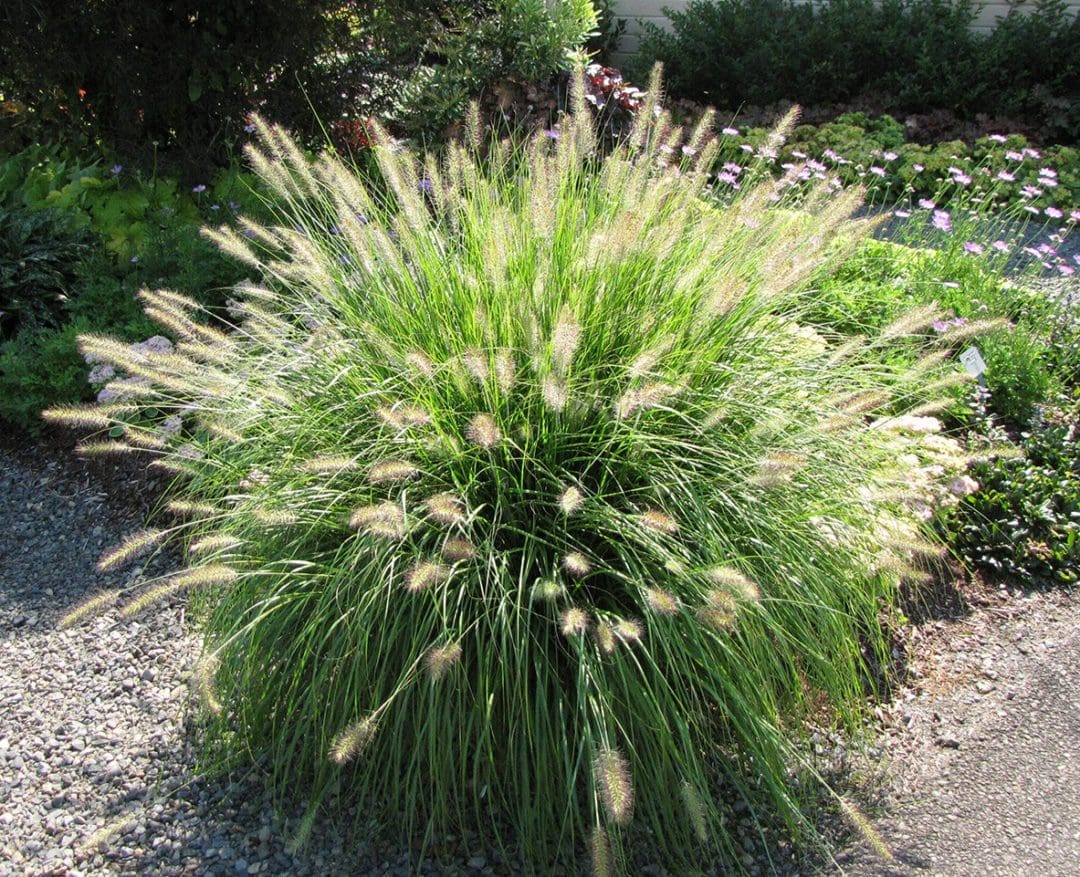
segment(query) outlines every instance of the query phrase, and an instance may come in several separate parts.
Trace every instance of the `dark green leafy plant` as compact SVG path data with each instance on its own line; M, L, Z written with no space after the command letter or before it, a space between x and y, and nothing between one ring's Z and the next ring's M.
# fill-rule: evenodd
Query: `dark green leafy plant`
M1063 397L1040 408L1018 441L1018 455L974 464L970 474L980 483L980 489L963 500L946 524L958 550L973 565L1017 586L1075 585L1080 567L1080 449L1077 432L1080 421L1080 398ZM984 404L975 405L986 425ZM993 427L982 430L993 435Z
M23 330L32 331L37 328L56 328L61 321L64 303L75 291L75 275L78 262L91 252L91 237L84 232L70 232L62 230L63 217L53 213L0 208L0 342Z
M735 110L745 102L761 105L783 100L809 104L846 102L865 97L903 114L947 108L970 120L980 113L1001 117L1022 116L1042 126L1053 137L1075 142L1080 133L1080 61L1074 47L1080 42L1080 25L1062 0L1044 0L1029 8L1012 8L989 37L969 29L976 11L967 0L833 0L815 5L783 0L693 0L682 10L668 10L672 31L646 24L640 55L630 72L639 73L656 59L665 62L671 93Z

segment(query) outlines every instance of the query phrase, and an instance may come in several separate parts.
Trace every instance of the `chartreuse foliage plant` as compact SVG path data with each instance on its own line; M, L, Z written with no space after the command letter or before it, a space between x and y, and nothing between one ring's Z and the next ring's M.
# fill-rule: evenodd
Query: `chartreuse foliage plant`
M260 124L261 146L248 156L278 205L278 223L206 232L263 278L240 287L236 325L210 327L181 294L147 291L148 311L181 338L175 350L135 352L104 337L83 337L83 351L132 376L106 407L53 410L49 417L102 428L86 451L138 449L178 476L167 524L135 535L101 560L111 567L170 537L183 537L191 566L125 595L100 594L66 621L123 597L122 614L140 613L167 596L194 591L204 621L205 655L195 679L206 706L208 751L260 762L279 796L303 794L314 802L299 836L327 801L355 803L395 832L432 843L469 825L485 843L504 843L539 871L585 855L599 875L618 871L635 836L682 873L714 855L736 861L726 810L742 797L761 820L778 816L799 836L811 832L807 721L855 727L886 648L882 625L899 583L938 550L920 535L914 509L949 493L932 476L959 473L965 458L928 415L935 392L955 377L932 348L909 370L881 366L892 345L930 345L934 308L922 308L859 340L825 338L800 323L806 280L868 231L851 217L858 196L812 191L798 210L776 205L771 181L720 209L700 198L715 151L705 124L683 136L657 108L656 81L630 140L602 159L579 84L559 137L485 146L475 117L468 142L422 158L375 134L385 194L378 197L332 155L309 163L283 131Z

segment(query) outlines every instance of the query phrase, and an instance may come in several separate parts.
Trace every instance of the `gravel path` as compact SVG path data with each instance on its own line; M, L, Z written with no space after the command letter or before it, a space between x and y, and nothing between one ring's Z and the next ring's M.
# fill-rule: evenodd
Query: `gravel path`
M848 877L916 877L922 875L957 877L1074 877L1080 873L1080 667L1080 594L1050 593L1003 596L954 622L935 622L908 630L910 652L916 656L907 683L886 713L884 813L874 820L875 827L897 859L889 866L859 844L837 857Z

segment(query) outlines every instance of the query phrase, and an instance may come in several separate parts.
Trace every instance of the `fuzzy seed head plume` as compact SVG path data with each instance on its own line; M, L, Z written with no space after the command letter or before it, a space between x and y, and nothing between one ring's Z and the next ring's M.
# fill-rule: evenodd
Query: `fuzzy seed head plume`
M212 534L195 539L188 547L188 552L195 555L212 553L238 547L243 542L236 537L225 534Z
M609 655L613 654L617 646L617 642L613 626L609 622L598 619L593 631L594 637L598 646L603 653Z
M570 552L564 556L562 563L563 569L572 576L580 578L588 574L592 570L592 565L586 556L580 552Z
M680 576L684 575L687 571L687 567L684 561L680 560L679 558L671 557L665 561L664 568L673 575Z
M64 406L47 409L42 412L43 419L51 423L56 423L72 427L94 429L104 429L112 427L118 418L135 410L134 406L114 404L112 405L80 406Z
M101 610L114 604L119 594L119 590L110 590L90 597L82 601L73 609L60 619L59 624L60 629L67 629L89 616L97 613Z
M435 368L431 359L423 352L417 350L409 352L406 356L406 362L414 371L425 377L430 378L435 376Z
M356 463L352 456L344 454L336 455L320 455L304 462L298 467L301 472L316 474L334 474L356 468Z
M239 444L246 441L245 436L238 431L224 424L208 419L203 419L202 424L211 435L235 444Z
M672 616L679 614L681 604L678 597L663 589L655 588L646 588L644 592L645 601L651 610L659 615Z
M463 561L474 559L478 551L471 541L465 538L451 537L445 542L441 552L442 556L447 560L452 562Z
M625 758L616 750L608 748L601 748L594 759L594 781L599 791L609 819L616 825L623 826L628 825L633 813L634 797L629 768Z
M168 447L168 443L156 435L145 430L130 426L126 426L124 432L124 438L131 445L142 449L151 450L164 450Z
M425 509L429 517L436 522L449 526L463 525L467 519L464 507L458 498L449 493L439 493L429 498L425 504Z
M131 534L118 545L103 554L97 564L97 568L101 573L122 566L153 546L157 545L166 534L166 530L150 529Z
M297 513L284 509L256 508L251 511L252 517L267 527L289 527L298 523L300 518Z
M388 501L362 507L354 511L350 519L350 526L376 537L387 539L400 539L404 537L406 532L406 523L405 516L400 506L393 502Z
M426 668L432 680L437 682L447 674L460 659L462 652L461 644L456 642L445 646L432 648L425 656L425 662Z
M1008 319L998 317L973 321L962 326L952 327L941 336L941 342L950 345L965 341L1002 329L1008 329L1013 326Z
M180 571L172 577L172 583L181 588L211 587L231 584L239 578L239 572L233 568L223 564L209 564L204 566L195 567Z
M79 455L90 457L132 453L139 450L124 442L111 440L81 442L75 449ZM166 461L158 460L153 460L150 465L161 465Z
M190 465L178 459L170 459L160 458L151 461L148 465L150 468L159 469L172 475L179 476L193 476L197 474L197 470Z
M544 602L554 602L566 595L566 587L556 579L543 579L535 583L532 590L532 595L534 599Z
M639 355L633 360L628 368L628 375L634 379L643 377L651 373L659 361L665 351L661 350L650 350Z
M563 610L560 616L560 628L562 633L568 637L584 634L587 630L589 625L589 621L587 613L579 607L572 606Z
M356 722L349 726L335 737L331 744L330 755L331 760L341 766L359 756L370 742L376 733L377 725L374 719L369 717Z
M916 560L928 560L939 559L948 551L944 545L922 540L915 538L905 538L898 536L892 536L884 539L884 545L892 551Z
M613 626L613 630L616 637L621 641L625 643L638 643L642 640L644 633L642 626L639 622L631 619L619 619Z
M872 825L869 819L847 798L840 796L839 801L842 810L852 825L870 845L881 859L891 863L895 858L890 849Z
M640 387L626 391L615 403L615 417L620 420L626 419L640 411L654 408L662 404L665 400L679 392L679 388L663 382L649 382Z
M843 412L850 415L867 413L875 410L886 404L890 398L888 394L880 391L868 391L849 395L838 400L837 407Z
M589 843L590 855L593 877L614 877L614 865L612 852L609 839L605 831L600 826L596 826L592 832Z
M424 426L431 422L431 416L424 410L418 406L405 405L397 407L391 407L381 406L376 409L376 415L385 425L397 429L406 429L411 427Z
M144 591L134 599L123 606L120 611L121 618L131 618L139 614L153 604L185 589L174 580L155 586Z
M547 376L541 380L541 393L545 406L550 410L559 414L565 410L568 400L568 391L564 382L554 376Z
M705 594L705 604L698 607L696 611L699 620L705 625L721 631L729 629L734 623L736 619L737 604L735 598L728 590L712 589Z
M389 484L411 479L419 475L419 470L413 465L407 461L398 459L379 461L368 470L368 481L375 485Z
M670 535L676 534L679 530L679 525L672 517L661 511L657 510L649 510L637 516L637 521L645 528L655 532Z
M207 653L198 660L193 673L192 680L196 693L206 709L215 716L221 715L223 711L223 706L217 696L215 677L221 663L215 654Z
M913 308L895 320L884 328L880 335L880 340L887 340L919 333L927 328L942 316L941 308L935 303L930 303Z
M564 309L561 313L555 326L552 338L552 367L558 375L565 377L569 371L573 358L581 339L581 328L575 317L568 309Z
M170 500L166 506L166 511L177 516L188 517L209 517L219 513L219 508L213 504L204 502L187 500Z
M683 781L681 788L681 795L686 812L695 836L699 843L708 843L708 830L704 803L698 790L688 781Z
M566 516L570 516L576 513L583 505L585 500L584 495L578 487L571 485L564 490L559 496L558 501L558 505L561 512Z
M263 268L263 263L253 251L246 240L229 227L223 225L215 229L205 228L201 229L201 234L217 246L225 254L250 267Z
M494 368L496 383L502 393L509 394L512 390L516 382L516 369L513 357L510 351L504 349L497 352L495 357Z
M99 845L106 842L114 836L125 831L139 820L141 813L137 810L122 815L112 820L92 834L75 849L75 855L79 858L98 851Z
M405 575L405 588L412 593L420 593L449 579L450 569L441 563L434 561L420 561L412 566Z
M483 413L475 415L470 421L465 432L467 440L471 443L485 450L489 450L495 447L502 439L502 435L493 417L489 414Z
M476 349L470 349L462 354L461 360L466 369L473 378L482 385L488 382L490 375L490 371L487 357L484 352Z
M705 576L713 583L728 590L741 600L752 602L760 600L761 595L758 585L738 570L729 566L715 566L705 571Z

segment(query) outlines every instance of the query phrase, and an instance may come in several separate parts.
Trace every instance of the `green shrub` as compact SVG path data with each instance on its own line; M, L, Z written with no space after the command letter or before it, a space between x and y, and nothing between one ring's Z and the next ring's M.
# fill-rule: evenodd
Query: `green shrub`
M68 323L59 328L27 328L0 344L0 420L34 433L41 428L41 410L51 405L66 404L91 398L91 389L87 382L87 368L77 344L78 335L98 325L81 320Z
M47 407L86 399L92 397L92 388L87 381L89 368L78 348L77 337L86 332L107 332L127 341L139 341L159 331L143 312L135 293L139 279L131 269L119 277L112 259L99 251L72 265L71 293L59 305L51 325L27 324L0 343L0 420L35 434L41 427L40 411Z
M429 138L440 135L447 124L459 119L467 103L487 88L507 78L531 82L548 79L553 73L570 69L573 52L580 50L598 23L592 0L495 0L478 14L461 16L457 22L432 34L423 56L416 58L410 73L389 84L395 93L387 117L411 135ZM399 37L407 47L415 45L414 36L402 33Z
M970 120L978 114L1002 117L1021 115L1042 125L1052 138L1074 141L1080 134L1077 98L1080 94L1080 63L1076 51L1080 25L1061 0L1035 2L1033 11L1018 3L988 37L969 30L976 11L968 0L836 0L812 5L788 0L691 0L684 10L666 10L673 30L646 23L640 54L631 67L637 73L658 59L665 62L671 93L734 109L746 102L765 105L782 99L807 104L846 102L866 96L902 113L949 109Z
M589 845L598 874L634 835L684 872L720 851L730 865L739 853L729 805L740 796L760 821L775 813L805 838L814 783L805 720L855 728L888 649L882 625L902 577L919 577L918 560L938 550L920 537L916 512L949 496L931 473L959 473L964 458L927 417L888 415L934 398L936 358L911 371L880 368L897 343L912 343L932 312L912 313L861 343L832 342L800 324L807 278L867 230L849 219L858 197L818 192L799 210L771 206L774 186L747 189L733 207L718 209L699 197L715 150L701 128L685 144L649 100L629 141L600 160L580 84L558 139L541 133L520 149L495 144L478 164L479 134L439 159L381 147L375 151L390 193L380 200L330 156L310 165L284 132L267 128L251 162L273 191L280 217L273 226L249 226L250 239L224 228L207 234L263 278L245 286L237 331L226 334L192 322L196 303L165 290L147 299L182 339L176 353L135 352L104 337L83 337L83 351L154 383L149 396L102 409L53 410L50 419L123 430L134 447L155 448L156 464L178 473L173 526L137 535L101 560L112 567L163 538L183 537L192 566L127 595L128 616L171 594L195 590L207 648L195 678L207 709L207 751L224 759L257 758L277 796L307 795L312 804L298 840L326 802L354 802L391 832L430 845L465 826L516 848L529 867L548 869ZM101 595L65 619L72 623L114 596ZM86 452L113 450L116 444L89 441Z
M309 120L309 98L330 119L340 114L341 90L355 88L343 75L352 33L344 9L373 5L289 0L192 0L163 4L116 0L74 5L54 0L10 0L4 10L5 57L4 72L12 87L8 94L31 107L29 129L70 140L81 136L87 144L100 140L132 156L155 147L176 152L194 166L222 157L230 143L237 140L246 115L257 105L283 119Z
M505 76L540 80L569 67L568 53L581 47L597 23L591 0L220 0L149 4L133 0L110 0L74 7L57 1L13 0L4 7L6 96L29 108L18 114L26 140L76 139L85 144L100 142L145 164L161 155L189 170L226 162L243 140L248 115L256 109L305 132L308 139L321 140L319 123L376 113L390 115L412 134L431 136L460 114L469 99Z

